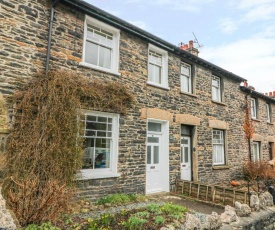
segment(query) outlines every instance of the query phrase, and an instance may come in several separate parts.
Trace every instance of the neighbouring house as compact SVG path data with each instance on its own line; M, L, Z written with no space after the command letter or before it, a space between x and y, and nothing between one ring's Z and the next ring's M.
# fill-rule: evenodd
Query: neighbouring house
M0 90L5 98L23 82L38 71L47 68L74 71L88 78L99 79L109 82L118 82L128 87L135 97L137 101L134 107L130 109L126 115L94 110L90 107L83 111L86 133L83 166L79 180L80 195L93 199L103 195L118 192L147 194L173 190L176 179L180 179L210 183L225 183L242 174L242 164L249 157L247 144L242 127L244 119L244 101L246 97L251 101L251 115L255 125L255 132L252 143L254 160L263 159L268 160L275 157L274 143L275 139L275 100L246 86L239 86L245 79L200 58L192 41L180 47L175 46L149 33L83 1L75 0L30 0L26 1L10 0L2 0L0 6L1 29L0 34ZM51 47L47 46L50 39Z

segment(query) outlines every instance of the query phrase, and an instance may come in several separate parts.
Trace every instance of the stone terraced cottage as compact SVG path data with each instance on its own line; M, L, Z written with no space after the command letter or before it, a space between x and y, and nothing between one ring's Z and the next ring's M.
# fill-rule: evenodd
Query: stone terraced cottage
M274 143L275 139L275 100L248 87L245 79L204 60L198 57L198 51L191 40L188 45L177 47L102 10L82 1L76 0L0 0L0 90L5 98L10 94L23 82L38 71L46 68L70 70L92 79L100 79L109 82L118 82L126 86L136 96L137 104L125 115L89 110L85 111L86 144L82 174L79 184L83 195L92 199L107 194L118 192L147 194L165 191L170 191L174 188L176 179L180 179L210 183L225 183L241 174L243 160L248 159L248 149L242 126L244 119L244 101L246 96L251 103L251 113L255 126L255 132L252 143L253 160L262 159L269 160L275 157ZM5 134L7 129L4 124L7 119L6 111L1 110L1 135ZM47 44L51 38L51 47Z

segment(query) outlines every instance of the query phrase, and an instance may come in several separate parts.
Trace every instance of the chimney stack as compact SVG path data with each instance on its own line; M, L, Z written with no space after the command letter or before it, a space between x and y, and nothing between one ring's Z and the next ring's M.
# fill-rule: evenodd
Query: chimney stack
M185 44L181 42L179 45L179 48L188 52L196 56L198 56L199 51L198 50L197 48L194 48L194 43L192 39L191 41L190 39L189 44Z
M275 91L272 92L264 93L265 96L269 96L270 97L275 98Z

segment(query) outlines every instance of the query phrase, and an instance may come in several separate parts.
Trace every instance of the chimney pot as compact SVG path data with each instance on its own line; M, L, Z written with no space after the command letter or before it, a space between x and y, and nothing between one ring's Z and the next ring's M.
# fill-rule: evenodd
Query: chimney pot
M179 48L183 50L187 50L188 48L188 44L180 43Z
M244 81L244 86L247 87L248 86L247 81Z
M193 40L190 40L189 43L189 48L193 48L194 47L193 44Z
M275 97L275 91L273 91L273 97Z
M269 96L272 97L273 93L271 92L269 92Z

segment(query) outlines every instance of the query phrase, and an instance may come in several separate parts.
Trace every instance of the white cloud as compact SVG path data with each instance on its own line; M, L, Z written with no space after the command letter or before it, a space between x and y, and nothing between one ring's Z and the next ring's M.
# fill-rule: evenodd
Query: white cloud
M227 34L231 34L237 30L238 28L237 24L230 18L225 18L221 20L219 24L219 28L221 29L222 33Z
M259 0L261 1L257 0L240 0L237 2L234 0L234 2L239 8L244 9L250 8L252 7L256 7L260 5L267 4L269 5L274 4L274 0Z
M270 20L275 18L275 5L271 6L273 5L265 4L267 5L262 4L264 5L259 5L256 7L252 8L246 11L248 12L244 15L244 20L250 22L259 21L263 21Z
M228 44L218 47L210 47L200 50L200 56L205 59L221 67L242 77L247 79L249 84L255 87L257 91L262 92L266 92L270 91L275 90L274 72L275 68L274 64L275 62L275 40L271 39L255 37L253 38L247 39Z
M146 23L143 21L137 20L135 21L127 21L130 23L144 30L148 30Z
M274 0L238 0L240 1L231 0L230 4L232 7L232 9L238 10L241 20L245 22L265 21L267 20L274 19L275 17L275 4Z

